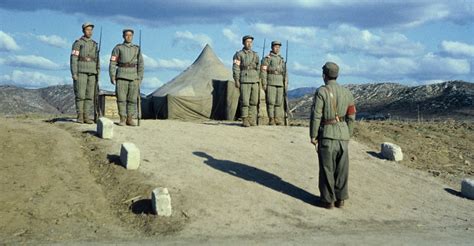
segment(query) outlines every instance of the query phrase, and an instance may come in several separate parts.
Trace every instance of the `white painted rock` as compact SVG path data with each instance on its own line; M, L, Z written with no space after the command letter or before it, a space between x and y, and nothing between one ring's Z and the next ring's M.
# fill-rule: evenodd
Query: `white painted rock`
M140 152L138 148L135 144L127 142L121 145L120 158L120 160L123 166L127 169L134 170L138 169L138 168L140 164Z
M399 161L403 160L403 155L402 150L398 145L391 143L386 142L381 144L381 154L383 158L394 161Z
M465 197L472 199L474 199L474 181L473 179L469 179L465 178L467 179L463 179L461 183L461 194Z
M169 217L172 213L171 198L167 188L161 188L161 187L153 190L152 195L152 208L154 213L160 216L164 216Z
M104 139L111 139L113 136L113 132L114 122L109 119L104 117L100 117L97 123L97 132L99 136L100 137Z

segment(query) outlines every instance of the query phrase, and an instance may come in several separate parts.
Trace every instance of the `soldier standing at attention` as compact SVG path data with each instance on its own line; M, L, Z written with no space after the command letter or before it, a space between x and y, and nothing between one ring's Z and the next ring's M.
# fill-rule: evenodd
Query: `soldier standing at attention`
M259 98L259 71L258 73L260 59L257 53L252 50L252 44L254 39L251 35L247 35L242 38L242 42L244 46L242 50L236 52L233 58L233 77L235 82L235 86L240 89L240 98L241 110L242 124L244 127L255 126L257 123L257 106Z
M74 42L70 59L70 68L72 76L74 88L77 117L77 123L82 123L93 124L94 122L89 118L89 114L92 108L95 89L96 77L100 71L100 66L99 57L97 57L97 43L92 38L94 24L87 22L82 25L83 36Z
M109 71L110 79L112 84L116 85L116 89L117 101L120 119L119 125L122 126L126 125L133 126L137 126L133 119L136 115L137 110L138 92L139 87L143 78L144 70L144 65L143 58L138 46L132 43L134 32L132 29L124 29L123 32L124 43L116 45L112 52L110 60Z
M273 41L271 44L272 49L269 55L264 58L262 64L261 68L261 72L262 84L267 96L267 104L269 121L269 125L281 125L283 122L284 113L283 108L283 86L287 86L287 80L285 62L283 58L280 54L281 42L277 41Z
M323 71L322 76L325 84L316 91L313 100L310 121L310 133L311 143L316 146L318 155L319 165L319 188L322 200L325 208L331 209L334 205L339 208L344 207L344 200L348 199L348 176L349 168L348 145L350 137L352 136L356 110L352 93L348 89L343 87L336 82L339 71L338 65L332 62L328 62L322 67Z

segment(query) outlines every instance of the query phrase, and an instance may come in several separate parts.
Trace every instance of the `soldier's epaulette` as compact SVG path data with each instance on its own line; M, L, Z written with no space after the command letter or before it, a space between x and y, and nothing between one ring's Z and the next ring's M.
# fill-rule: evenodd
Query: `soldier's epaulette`
M325 91L326 90L325 87L325 85L323 85L318 88L317 93L323 93L323 87Z

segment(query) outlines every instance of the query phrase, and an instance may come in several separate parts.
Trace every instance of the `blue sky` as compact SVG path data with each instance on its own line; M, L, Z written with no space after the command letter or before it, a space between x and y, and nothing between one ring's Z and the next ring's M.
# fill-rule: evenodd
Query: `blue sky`
M246 34L255 36L254 49L261 55L264 37L267 41L267 52L271 40L289 41L289 56L290 88L321 85L321 66L326 61L335 61L341 68L339 82L344 83L396 82L412 85L432 83L448 80L462 80L474 82L474 0L430 1L426 0L410 1L375 0L343 1L339 0L321 1L302 0L290 1L255 1L179 0L174 1L74 0L55 1L51 0L1 0L0 8L0 84L11 84L32 88L72 83L68 64L72 42L81 36L81 24L87 20L96 24L94 39L99 40L99 26L103 28L101 88L113 89L109 82L107 68L112 47L122 42L121 31L126 26L142 31L142 49L145 56L145 77L142 90L148 93L170 80L192 63L206 43L210 43L217 55L230 68L233 54L241 48L241 37Z

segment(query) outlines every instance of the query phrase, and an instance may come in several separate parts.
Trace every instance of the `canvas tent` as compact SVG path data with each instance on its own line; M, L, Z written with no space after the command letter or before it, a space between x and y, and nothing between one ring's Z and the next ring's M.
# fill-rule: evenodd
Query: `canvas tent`
M197 59L187 69L170 81L149 95L147 98L148 109L144 116L145 118L172 119L190 120L201 119L235 120L240 95L239 90L235 87L231 72L221 61L215 54L210 46L206 45Z

